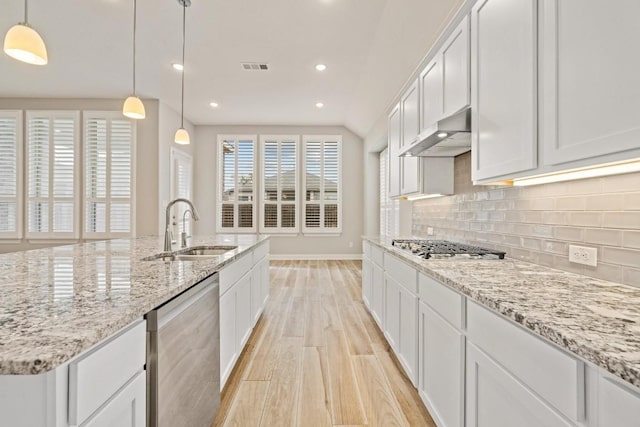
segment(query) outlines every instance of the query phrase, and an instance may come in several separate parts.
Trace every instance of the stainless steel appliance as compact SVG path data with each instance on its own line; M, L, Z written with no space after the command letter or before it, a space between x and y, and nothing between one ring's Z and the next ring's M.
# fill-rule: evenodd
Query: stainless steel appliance
M485 259L504 259L505 252L464 244L442 240L397 239L393 239L392 244L393 246L410 251L417 256L427 259L445 259L449 258L458 259L464 258Z
M471 109L466 107L447 117L440 119L437 123L421 132L416 143L407 147L405 150L400 152L400 156L409 156L438 157L449 156L453 157L471 150Z
M219 290L218 275L216 274L200 282L168 302L147 314L147 398L148 426L153 427L174 427L178 426L199 427L210 427L214 419L220 403L220 343L219 320Z

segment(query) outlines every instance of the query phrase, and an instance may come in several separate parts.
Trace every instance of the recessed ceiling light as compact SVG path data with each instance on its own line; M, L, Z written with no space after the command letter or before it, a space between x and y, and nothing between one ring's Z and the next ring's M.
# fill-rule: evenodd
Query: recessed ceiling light
M327 66L324 64L317 64L315 67L316 70L319 71L323 71L327 69Z
M318 102L314 105L318 108L323 108L324 106L325 105L321 102Z
M216 102L210 102L209 106L210 105L212 108L216 108L220 105Z
M184 66L182 64L178 63L172 63L172 67L176 70L178 71L182 71L184 70Z

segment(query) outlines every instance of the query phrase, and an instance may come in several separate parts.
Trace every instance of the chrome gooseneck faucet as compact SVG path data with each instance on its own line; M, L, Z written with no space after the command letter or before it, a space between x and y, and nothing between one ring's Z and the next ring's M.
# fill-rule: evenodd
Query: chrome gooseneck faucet
M183 202L188 204L190 208L192 213L192 217L195 221L199 220L199 216L196 209L191 201L187 199L183 198L178 198L168 203L166 210L165 234L164 239L164 245L163 252L172 252L172 234L170 226L170 211L174 204L179 202Z

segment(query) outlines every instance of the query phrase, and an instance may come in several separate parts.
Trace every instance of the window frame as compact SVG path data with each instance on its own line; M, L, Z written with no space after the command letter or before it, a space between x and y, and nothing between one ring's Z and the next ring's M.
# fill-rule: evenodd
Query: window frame
M186 198L192 200L194 189L194 164L192 155L175 147L172 147L170 153L170 199L173 200L179 197L176 187L176 183L177 163L182 161L186 162L189 166L190 177L189 194ZM184 213L189 207L182 203L180 203L173 205L171 214L175 219L176 225L172 227L174 234L174 240L178 240L182 231L182 221ZM187 236L190 237L193 235L192 218L190 217L187 223Z
M300 135L294 134L289 135L281 134L279 135L259 135L259 142L260 163L259 176L260 180L259 185L259 229L260 233L273 234L296 235L300 233L301 226L300 201L303 196L300 177L301 169L301 152ZM278 149L278 176L282 166L281 161L282 142L293 142L296 148L295 161L295 184L296 198L294 202L284 202L279 198L275 201L267 201L264 196L266 189L265 163L266 159L265 152L267 142L273 142L277 143ZM295 227L282 227L281 205L293 205L295 210L295 215L296 223ZM277 205L277 227L266 227L264 224L264 212L266 204ZM277 189L278 195L282 192L280 179L278 178Z
M29 242L33 243L44 242L49 243L55 241L76 241L80 239L81 233L81 218L82 210L80 206L82 199L80 183L81 171L82 148L80 130L80 110L26 110L25 120L23 125L25 130L24 143L24 216L26 220L24 224L24 235ZM72 119L74 123L74 165L73 169L74 177L73 191L75 196L69 198L53 197L53 185L54 181L51 177L53 161L52 137L55 132L53 128L53 121L58 118L67 119ZM45 117L49 119L50 134L49 139L49 170L50 174L48 196L33 198L29 196L29 187L30 183L29 176L30 172L29 143L29 123L35 117ZM29 214L28 203L33 200L45 201L49 203L49 232L29 232ZM53 232L53 204L56 200L73 202L73 232Z
M136 238L136 160L137 138L137 121L123 118L121 111L93 111L87 110L82 113L82 171L81 175L83 184L81 199L82 225L81 229L82 237L86 239L123 238ZM108 126L107 130L108 134L107 139L108 148L111 148L110 133L110 124L113 119L125 120L129 120L131 125L131 175L130 179L131 185L129 198L115 198L110 195L111 179L111 153L108 157L106 172L106 197L102 198L91 198L86 195L86 168L88 164L87 153L87 121L92 119L102 119L107 120ZM111 212L110 207L112 201L128 201L130 204L130 232L113 232L109 231L101 232L90 232L86 230L86 216L87 202L91 201L104 201L107 207L106 216L105 230L109 230Z
M14 202L16 205L16 230L13 232L0 232L0 238L3 243L19 242L24 237L24 211L25 201L24 172L25 168L24 143L24 128L25 126L23 110L0 110L0 117L13 119L15 120L16 142L15 148L16 150L16 193L15 197L0 196L0 202Z
M218 184L216 186L216 231L221 234L228 233L233 234L256 233L258 229L259 219L257 209L259 204L258 185L255 178L259 177L258 170L259 161L258 146L258 138L256 134L251 135L243 134L244 135L219 134L216 141L217 171ZM253 179L252 181L253 199L251 203L245 202L240 203L236 200L229 202L223 202L222 197L224 190L224 178L223 174L224 168L223 142L226 140L243 141L251 141L253 145ZM237 227L239 216L237 213L239 205L248 205L250 203L252 207L252 227ZM234 227L222 227L222 204L234 204ZM238 181L238 158L236 154L235 159L235 174L234 181L236 186Z
M342 180L343 174L342 168L343 168L342 146L343 144L342 135L302 135L302 150L301 154L302 162L302 184L301 193L302 197L301 214L302 221L301 228L304 235L338 235L342 234L343 228L343 184ZM306 200L307 184L307 163L306 159L307 144L321 142L321 168L321 179L324 179L324 147L327 142L337 142L338 176L337 188L338 196L336 202L327 203L322 196L324 193L324 185L321 191L321 195L319 203L310 203ZM306 206L310 204L320 204L320 227L307 227L306 222ZM325 227L324 222L325 204L337 204L338 213L337 217L338 223L338 227Z

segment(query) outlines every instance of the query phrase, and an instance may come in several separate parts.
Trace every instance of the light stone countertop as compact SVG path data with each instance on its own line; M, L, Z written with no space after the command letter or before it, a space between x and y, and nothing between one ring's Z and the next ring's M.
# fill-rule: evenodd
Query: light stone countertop
M143 261L142 258L162 252L163 237L148 237L95 242L4 254L0 255L0 375L19 375L44 373L53 369L105 339L158 306L214 273L268 237L253 235L218 235L192 238L189 246L208 245L238 246L238 248L223 255L196 261Z
M634 385L640 387L640 289L508 258L501 260L427 260L421 259L404 250L391 246L391 239L365 237L367 241L404 260L422 272L487 307L520 324L534 333L583 358Z

